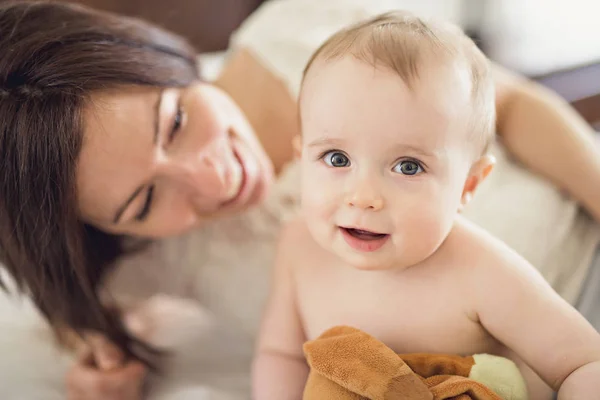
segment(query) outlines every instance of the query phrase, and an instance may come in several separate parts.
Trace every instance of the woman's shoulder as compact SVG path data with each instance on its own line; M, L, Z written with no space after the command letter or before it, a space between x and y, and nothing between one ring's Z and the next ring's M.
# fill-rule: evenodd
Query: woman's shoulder
M243 48L252 53L277 76L285 81L294 97L298 94L303 70L311 55L327 38L338 30L350 24L372 15L382 7L374 7L368 2L352 0L330 0L326 2L318 0L271 0L264 3L239 27L232 37L231 44L232 49Z

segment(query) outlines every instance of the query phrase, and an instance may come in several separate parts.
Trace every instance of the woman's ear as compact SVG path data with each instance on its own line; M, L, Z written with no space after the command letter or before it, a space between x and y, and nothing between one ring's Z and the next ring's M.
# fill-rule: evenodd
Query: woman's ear
M495 156L490 155L484 155L475 162L470 170L469 175L465 183L461 199L461 204L459 210L460 212L469 203L472 198L475 191L479 185L491 172L496 162Z
M302 151L302 139L301 135L297 135L292 139L293 153L295 158L298 159L301 157Z

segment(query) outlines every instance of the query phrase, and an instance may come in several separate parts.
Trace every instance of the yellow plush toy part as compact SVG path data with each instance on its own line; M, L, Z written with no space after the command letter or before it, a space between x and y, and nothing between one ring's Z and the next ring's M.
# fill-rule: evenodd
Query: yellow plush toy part
M466 357L434 354L397 354L380 341L361 331L350 327L341 326L332 328L313 341L307 342L303 347L310 368L310 372L303 396L304 400L418 400L430 399L435 400L451 399L464 400L527 400L527 389L523 378L519 370L513 362L505 358L483 354Z

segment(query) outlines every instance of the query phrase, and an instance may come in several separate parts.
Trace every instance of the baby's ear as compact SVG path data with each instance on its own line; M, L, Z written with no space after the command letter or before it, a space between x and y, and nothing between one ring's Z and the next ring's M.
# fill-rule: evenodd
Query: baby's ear
M301 135L297 135L292 139L293 151L294 157L297 159L301 158L302 150L302 139Z
M479 185L491 172L496 162L495 158L491 155L484 155L475 162L470 170L469 175L465 183L461 199L460 212L469 203L472 198L475 191Z

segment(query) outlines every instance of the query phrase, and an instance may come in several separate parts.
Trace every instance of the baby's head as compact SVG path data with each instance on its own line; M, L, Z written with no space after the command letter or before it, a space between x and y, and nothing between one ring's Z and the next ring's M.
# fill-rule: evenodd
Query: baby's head
M302 201L304 214L310 230L317 241L357 268L370 269L404 268L419 263L434 253L448 235L458 212L490 170L493 160L485 153L494 133L495 119L494 86L488 61L475 45L460 29L448 24L425 21L410 14L397 12L382 15L339 32L330 38L313 56L306 68L300 98L300 116L302 128Z

